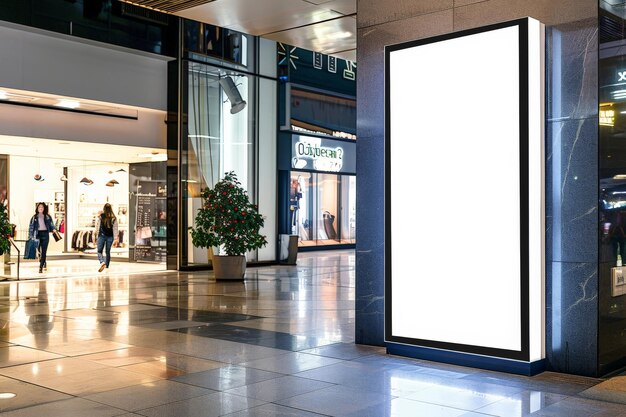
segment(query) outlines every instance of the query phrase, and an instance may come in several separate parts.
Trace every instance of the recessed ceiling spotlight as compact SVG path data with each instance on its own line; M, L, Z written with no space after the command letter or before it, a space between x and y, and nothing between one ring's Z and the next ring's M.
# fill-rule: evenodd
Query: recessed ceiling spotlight
M60 99L56 105L56 106L65 108L74 109L80 107L80 103L78 101L74 100Z

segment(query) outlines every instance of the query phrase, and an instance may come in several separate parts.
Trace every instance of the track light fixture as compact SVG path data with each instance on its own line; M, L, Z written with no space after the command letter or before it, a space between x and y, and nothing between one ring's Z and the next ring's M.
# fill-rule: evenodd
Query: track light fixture
M239 112L245 108L247 104L245 100L243 100L239 91L233 80L230 76L223 76L225 77L220 77L219 82L231 103L230 113L235 114Z

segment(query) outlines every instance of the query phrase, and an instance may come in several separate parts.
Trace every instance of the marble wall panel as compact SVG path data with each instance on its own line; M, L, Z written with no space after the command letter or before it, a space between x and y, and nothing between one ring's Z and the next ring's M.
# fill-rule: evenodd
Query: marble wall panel
M598 204L597 117L584 119L572 119L547 123L546 161L546 261L598 263L598 213L597 208Z
M453 0L421 0L417 1L413 0L357 0L357 28L362 28L377 25L384 23L404 20L417 16L452 9L453 4Z
M596 262L587 263L548 262L546 266L547 285L546 290L546 354L548 369L553 371L585 375L596 375L598 351L597 340L598 283L597 276L598 267Z
M561 0L555 1L541 0L524 1L508 0L488 0L454 8L454 24L455 30L462 30L520 18L529 17L536 19L549 26L573 22L597 16L597 2L586 0Z

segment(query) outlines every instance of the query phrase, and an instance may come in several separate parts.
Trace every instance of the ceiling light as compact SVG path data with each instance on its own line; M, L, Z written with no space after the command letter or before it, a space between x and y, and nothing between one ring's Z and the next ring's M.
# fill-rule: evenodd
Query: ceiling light
M44 181L44 179L40 174L36 174L34 177L34 180L40 182Z
M68 177L67 179L66 175L62 175L60 178L61 181L68 181Z
M85 185L92 185L93 183L93 181L86 177L84 177L80 180L80 184L81 183Z
M119 169L115 172L127 172L125 169L121 168L122 169Z
M4 392L0 393L0 399L9 399L13 398L17 396L17 394L9 392Z
M5 100L8 98L7 93L5 91L1 90L0 91L0 99Z
M74 109L80 107L80 103L78 101L74 100L60 99L56 105L56 106L65 108Z
M167 154L163 153L154 152L150 153L137 154L137 157L142 158L149 158L153 161L167 161Z
M349 32L345 31L346 32L336 32L329 35L328 34L328 38L333 39L343 39L351 37L353 35Z

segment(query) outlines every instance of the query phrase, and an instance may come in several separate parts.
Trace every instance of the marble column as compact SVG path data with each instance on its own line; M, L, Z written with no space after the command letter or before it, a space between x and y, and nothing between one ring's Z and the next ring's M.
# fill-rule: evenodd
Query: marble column
M357 60L359 67L357 90L357 155L358 185L357 189L356 318L355 330L357 343L383 345L384 339L384 46L529 16L546 24L546 287L546 353L549 370L595 376L597 369L597 154L597 2L586 0L531 0L524 2L513 0L417 0L409 2L398 2L394 0L357 0ZM412 169L406 166L408 176Z

